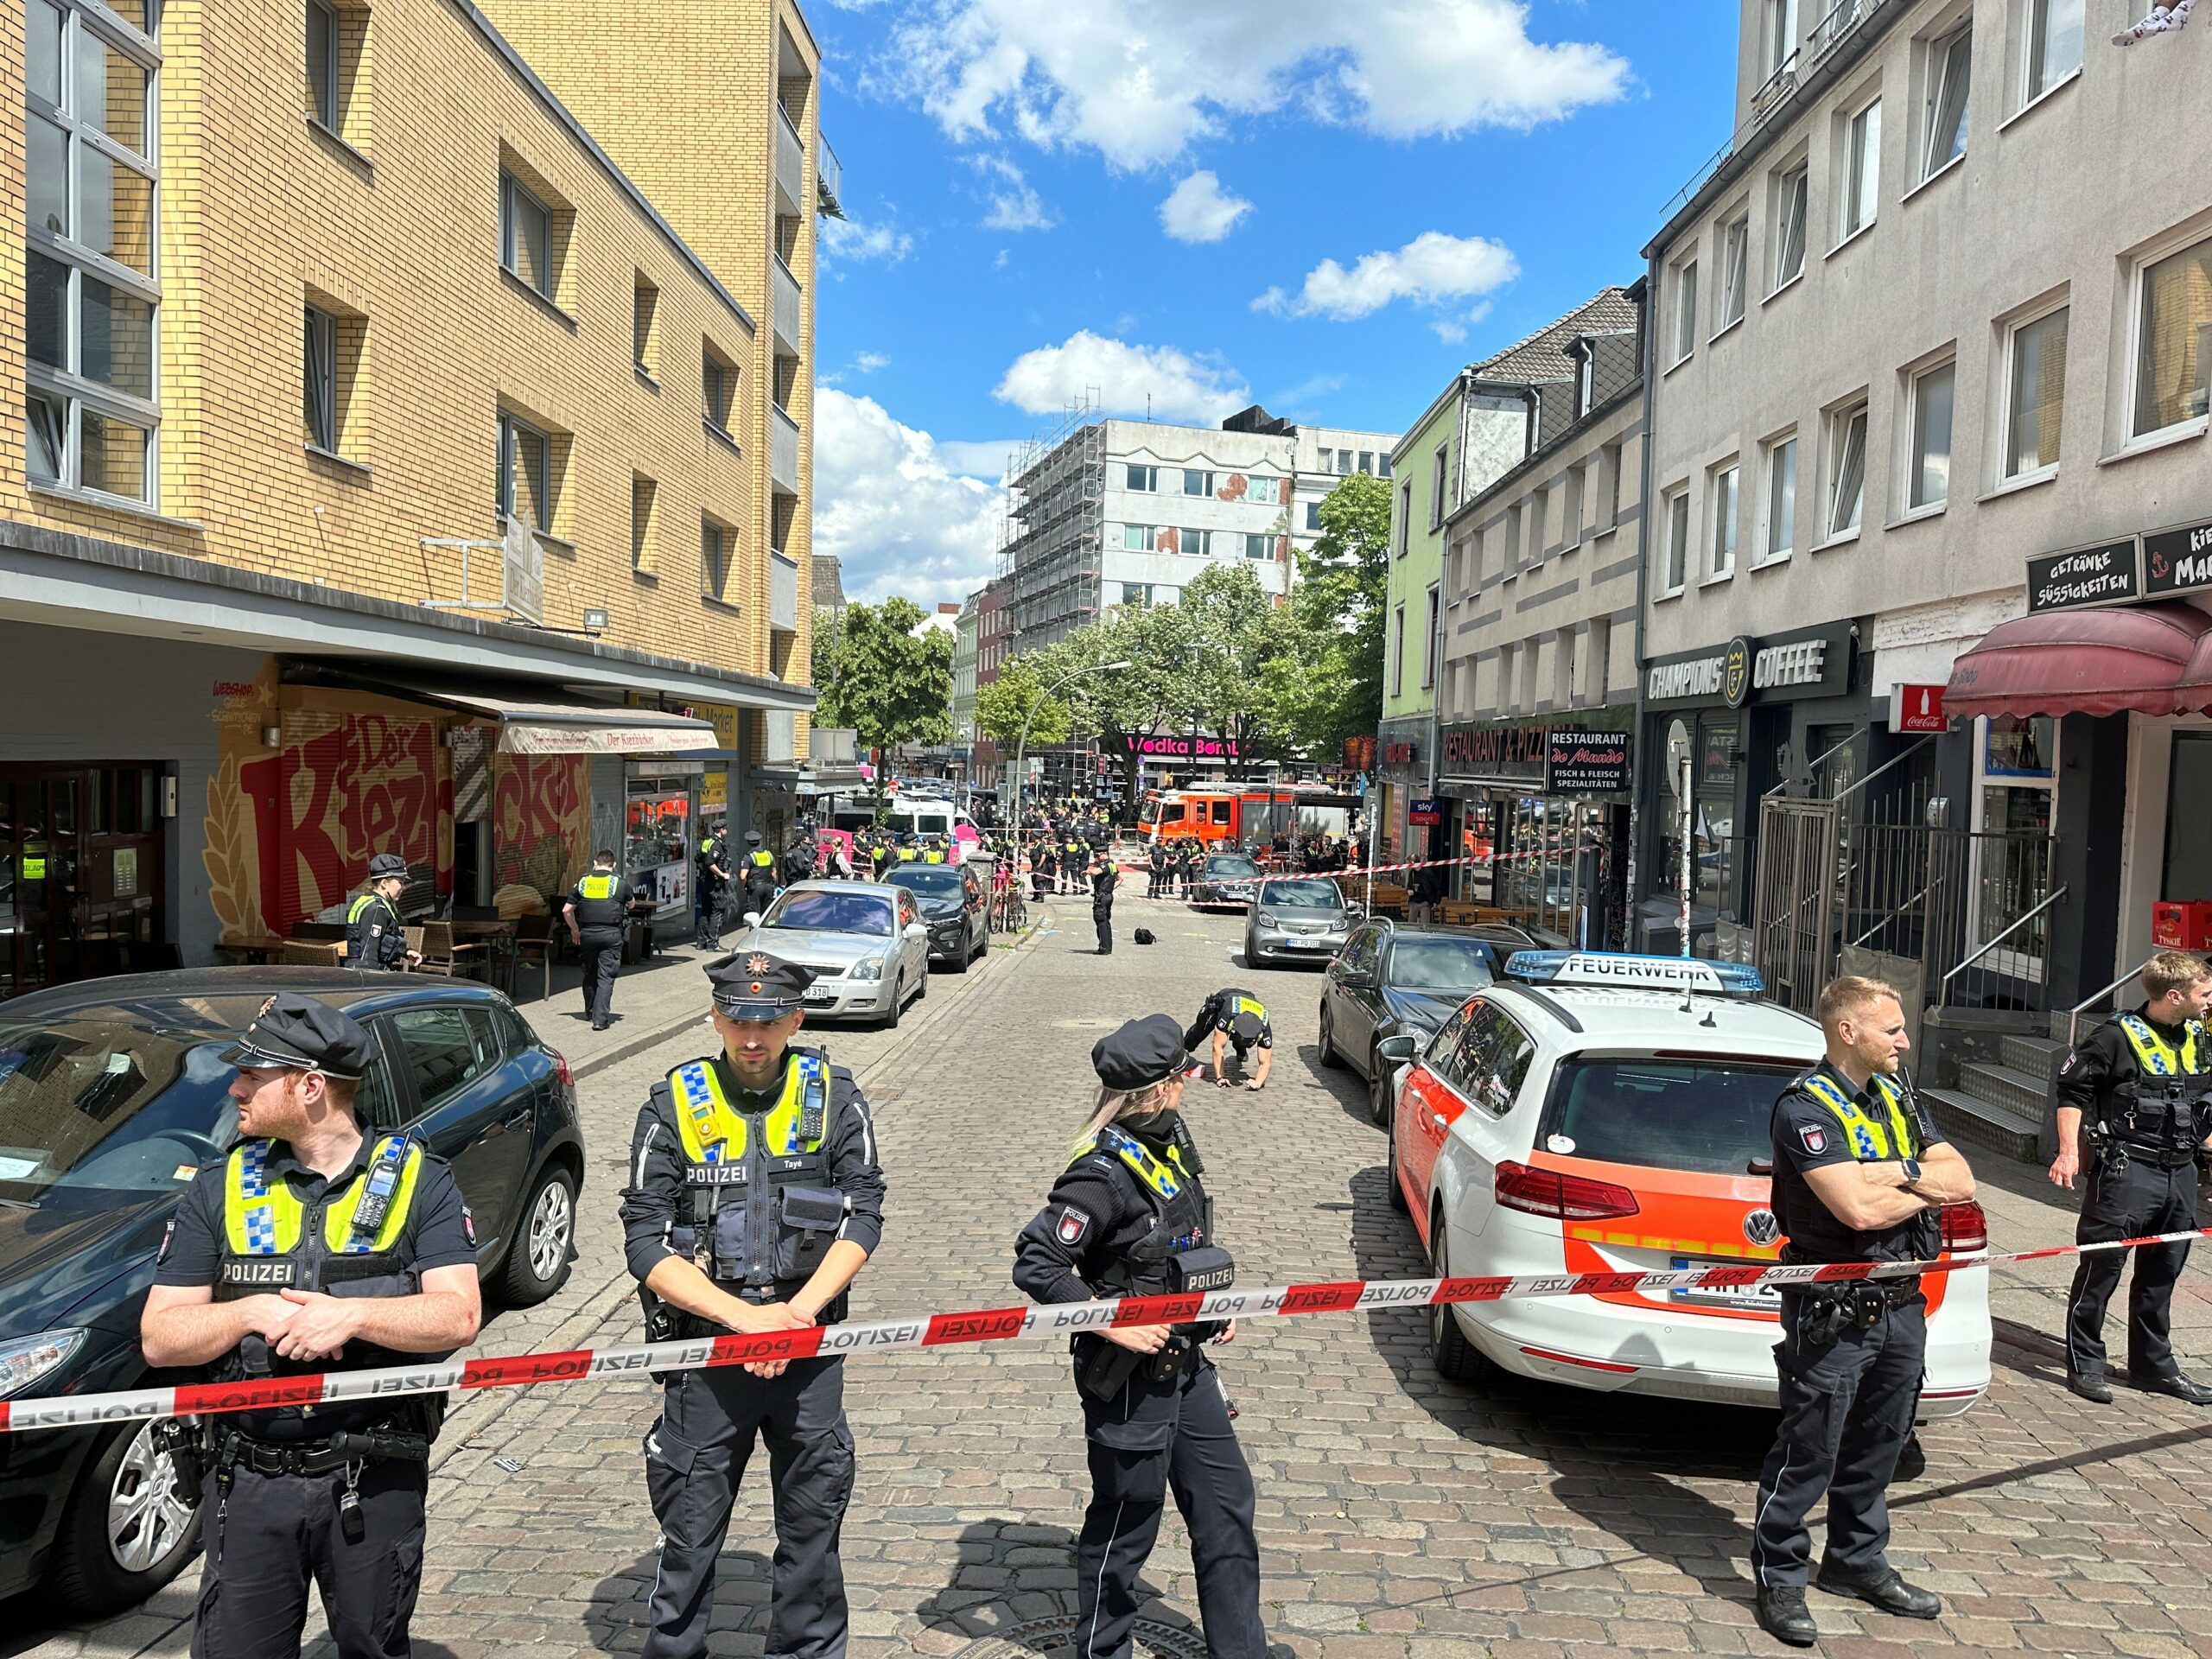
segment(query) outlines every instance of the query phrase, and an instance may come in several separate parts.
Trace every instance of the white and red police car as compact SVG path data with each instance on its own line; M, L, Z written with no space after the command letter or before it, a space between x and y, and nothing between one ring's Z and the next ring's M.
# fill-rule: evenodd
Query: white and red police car
M1505 979L1473 996L1414 1058L1407 1038L1385 1051L1402 1062L1390 1122L1390 1198L1409 1212L1437 1274L1483 1276L1653 1271L1776 1261L1783 1240L1770 1199L1770 1113L1778 1095L1824 1052L1819 1027L1795 1011L1759 999L1760 977L1749 968L1691 959L1529 950L1509 960ZM1476 1381L1494 1369L1588 1389L1772 1406L1779 1306L1773 1291L1700 1290L1512 1299L1433 1307L1429 1338L1433 1360L1443 1376ZM1929 1275L1924 1418L1964 1412L1989 1386L1991 1330L1985 1272ZM1947 1205L1941 1215L1943 1255L1955 1257L1986 1250L1986 1221L1976 1204Z

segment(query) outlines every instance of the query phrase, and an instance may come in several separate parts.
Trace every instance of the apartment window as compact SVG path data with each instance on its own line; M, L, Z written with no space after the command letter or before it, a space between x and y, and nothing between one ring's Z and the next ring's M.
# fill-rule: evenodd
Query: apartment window
M1336 473L1340 475L1349 475L1353 470L1353 452L1347 449L1336 450Z
M1309 531L1320 531L1323 528L1321 515L1321 503L1309 500L1306 506L1305 528Z
M1284 499L1284 480L1279 478L1261 476L1248 476L1246 480L1246 499L1249 504L1258 505L1280 505Z
M1793 550L1798 444L1795 435L1770 443L1768 450L1765 524L1762 561L1784 558Z
M1859 529L1863 511L1868 406L1863 402L1834 412L1829 421L1829 494L1827 527L1829 538L1840 537Z
M1145 493L1157 493L1159 469L1155 466L1135 464L1126 466L1126 487L1132 492Z
M702 348L702 417L708 425L728 436L737 377L736 366L717 355L711 348Z
M653 513L657 495L657 481L644 476L633 474L631 505L632 564L633 571L650 572L654 563L652 554L652 533Z
M1374 470L1374 456L1372 452L1359 452L1357 469L1361 474L1372 475Z
M1446 512L1446 500L1448 462L1446 448L1440 445L1433 454L1429 515L1429 528L1433 531L1441 527Z
M1908 511L1941 505L1948 498L1955 384L1955 363L1945 363L1915 375L1910 383L1910 454L1908 458Z
M1405 650L1405 608L1402 603L1394 607L1392 614L1391 663L1391 695L1395 696L1402 694Z
M2084 37L2084 0L2028 0L2024 104L2037 99L2074 74L2082 67Z
M1619 518L1624 454L1623 444L1616 443L1605 446L1601 451L1600 467L1600 493L1605 503L1605 516L1599 528L1611 529L1617 525Z
M2168 429L2208 414L2208 385L2212 384L2212 238L2144 268L2139 278L2133 435L2139 437Z
M1694 352L1697 331L1697 262L1693 258L1678 266L1676 275L1675 362L1686 360Z
M67 1L26 0L25 167L28 213L24 318L29 378L25 417L27 470L38 481L149 503L154 500L156 315L160 297L153 237L158 174L152 154L160 57L153 39L113 21L155 22L143 8L81 9Z
M305 53L311 112L315 119L334 133L340 121L339 60L340 30L334 9L321 0L307 0L305 10Z
M1412 484L1408 481L1400 485L1395 542L1397 556L1402 556L1408 550L1410 536Z
M1967 147L1971 71L1972 31L1970 25L1929 46L1928 55L1928 92L1922 178L1929 179L1964 155Z
M1382 478L1387 480L1392 477L1392 465L1390 456L1387 454L1377 454L1377 475Z
M635 367L651 376L656 372L658 360L658 312L660 296L658 288L640 274L635 277L633 291L633 349Z
M1848 238L1874 222L1878 207L1881 118L1881 101L1877 99L1851 118L1847 125L1840 196L1839 241Z
M1724 330L1741 320L1745 312L1748 285L1749 216L1747 212L1722 226L1720 235L1723 266L1719 329Z
M1154 551L1156 537L1155 526L1132 524L1124 524L1122 545L1125 550L1140 551Z
M552 519L552 499L550 467L551 445L548 435L502 411L498 420L497 506L503 516L520 518L537 532L550 533Z
M1179 551L1186 555L1206 556L1211 553L1211 531L1185 527L1179 531Z
M1562 539L1563 545L1570 550L1579 547L1583 538L1582 532L1585 467L1578 465L1567 468L1564 475Z
M1718 579L1733 571L1737 550L1740 467L1731 465L1714 473L1712 493L1713 518L1710 552L1709 575Z
M338 445L336 387L338 342L338 324L333 315L309 305L304 308L303 365L303 411L308 442L317 449L335 454Z
M1577 419L1586 417L1594 407L1595 398L1594 368L1594 350L1592 343L1586 340L1579 343L1576 349L1575 412Z
M1766 50L1765 70L1770 79L1789 64L1796 50L1798 18L1797 0L1765 0Z
M1183 469L1183 493L1185 496L1204 497L1214 493L1213 474L1206 469Z
M1151 584L1124 582L1120 584L1121 605L1140 609L1147 607L1153 603L1153 588Z
M1266 560L1274 557L1275 537L1270 534L1249 532L1244 535L1244 555L1249 560Z
M1802 275L1806 249L1806 236L1808 196L1808 163L1801 162L1781 175L1777 193L1773 286L1778 289Z
M719 601L723 598L734 561L734 532L711 519L702 519L701 532L701 592L703 596Z
M1669 592L1679 592L1686 584L1689 531L1689 505L1687 490L1681 490L1668 498L1666 504L1667 521L1664 589Z
M499 176L501 259L505 270L541 295L550 299L553 291L551 210L508 171L502 169Z
M2060 460L2065 385L2069 308L2063 308L2012 327L2006 352L2007 381L2004 476L2009 480L2056 467Z

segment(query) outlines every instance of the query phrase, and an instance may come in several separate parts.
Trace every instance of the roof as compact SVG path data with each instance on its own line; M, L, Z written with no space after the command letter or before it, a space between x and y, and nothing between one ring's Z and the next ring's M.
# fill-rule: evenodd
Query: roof
M1505 1001L1540 1026L1558 1028L1557 1009L1564 1009L1582 1024L1581 1033L1567 1033L1567 1046L1575 1049L1662 1049L1737 1054L1811 1065L1825 1052L1819 1026L1782 1003L1712 995L1604 987L1543 985L1535 988L1505 980L1483 994Z
M1612 286L1605 289L1576 308L1490 358L1471 365L1468 372L1479 378L1529 384L1573 378L1577 366L1566 348L1582 334L1635 330L1638 321L1638 308L1628 286Z
M72 1010L168 1001L204 1005L193 1009L194 1017L213 1028L221 1022L207 1017L205 998L264 996L287 990L309 995L341 1007L426 995L497 998L489 988L466 981L346 969L281 965L219 965L116 976L69 982L10 1000L0 1011L0 1021L58 1018Z

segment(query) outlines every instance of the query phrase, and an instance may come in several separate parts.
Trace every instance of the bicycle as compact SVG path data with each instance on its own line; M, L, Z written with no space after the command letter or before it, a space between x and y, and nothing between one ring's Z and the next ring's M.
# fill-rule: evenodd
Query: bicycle
M998 894L992 909L996 930L1002 932L1016 932L1027 926L1027 906L1020 892L1019 881L1009 885Z

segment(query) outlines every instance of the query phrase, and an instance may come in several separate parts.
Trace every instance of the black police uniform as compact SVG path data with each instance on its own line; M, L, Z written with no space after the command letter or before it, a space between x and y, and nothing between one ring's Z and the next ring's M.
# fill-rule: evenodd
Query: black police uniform
M1116 889L1120 879L1119 868L1108 858L1095 868L1090 876L1092 896L1091 910L1097 942L1097 951L1100 956L1110 955L1113 950L1112 912Z
M812 1051L791 1050L770 1091L745 1090L720 1055L689 1064L654 1087L638 1119L621 1212L628 1268L641 1284L664 1258L693 1259L728 1292L757 1303L785 1300L799 1292L840 1237L873 1253L880 1241L884 1192L868 1108L850 1073ZM846 1652L848 1617L838 1541L855 1477L854 1446L842 1402L842 1357L794 1360L780 1376L766 1380L734 1367L677 1372L665 1381L662 1415L645 1440L648 1491L664 1535L642 1653L649 1659L694 1659L706 1652L715 1566L756 1435L768 1446L776 1529L768 1654L781 1659L831 1659ZM717 1005L735 1014L769 1018L799 1006L810 971L755 952L725 957L710 967ZM719 1327L654 1301L647 1330L655 1340L719 1333ZM744 1122L743 1151L734 1139L699 1141L701 1110L717 1098ZM843 1297L822 1310L824 1325L843 1317Z
M1255 1488L1218 1374L1202 1350L1214 1326L1188 1325L1160 1356L1141 1357L1088 1333L1071 1339L1092 1488L1077 1548L1076 1659L1126 1659L1140 1600L1137 1587L1171 1489L1189 1534L1207 1652L1216 1659L1263 1659L1268 1651L1260 1611ZM1047 1305L1186 1288L1224 1289L1233 1268L1212 1236L1211 1205L1198 1179L1204 1165L1178 1112L1109 1126L1058 1179L1048 1203L1018 1236L1013 1281L1030 1298ZM1109 1087L1141 1088L1189 1062L1172 1019L1157 1014L1126 1026L1094 1048L1094 1059ZM1116 1084L1112 1074L1141 1077Z
M342 1659L404 1659L423 1561L428 1448L442 1411L442 1395L246 1411L207 1419L200 1453L206 1471L200 1497L206 1554L190 1651L200 1659L297 1659L311 1580L320 1586L332 1636ZM169 1287L210 1287L218 1302L293 1287L340 1296L416 1294L426 1271L476 1263L474 1228L446 1162L402 1137L367 1134L345 1168L327 1179L303 1164L283 1141L248 1141L194 1177L163 1242L153 1282ZM327 1005L289 995L275 999L227 1058L260 1065L320 1065L359 1075L374 1055L359 1027ZM251 1333L212 1368L212 1381L440 1362L446 1355L401 1355L364 1343L349 1344L335 1360L289 1361ZM236 1188L246 1249L234 1249L226 1213ZM345 1236L338 1250L327 1248L333 1224ZM366 1436L367 1446L337 1440L337 1436Z
M1827 1497L1827 1540L1821 1572L1865 1581L1885 1576L1889 1529L1885 1491L1913 1424L1923 1380L1926 1340L1925 1303L1917 1278L1781 1291L1783 1338L1776 1349L1783 1421L1762 1474L1754 1513L1752 1560L1755 1584L1763 1590L1802 1589L1808 1580L1811 1543L1805 1519L1825 1491ZM1780 1096L1772 1112L1772 1208L1787 1238L1781 1259L1789 1264L1932 1259L1940 1249L1940 1223L1934 1210L1877 1230L1858 1232L1840 1221L1814 1193L1804 1172L1843 1163L1916 1158L1944 1141L1900 1084L1896 1101L1910 1144L1900 1148L1889 1101L1871 1089L1859 1090L1825 1061ZM1838 1112L1822 1090L1836 1090L1876 1132Z
M726 912L728 873L724 861L727 856L726 845L721 839L711 836L702 840L697 854L698 909L695 943L699 949L715 949L728 925Z
M346 967L398 970L405 968L407 950L402 918L391 903L381 894L372 892L357 896L349 906L346 918ZM404 874L404 870L387 874Z
M623 932L629 903L613 871L595 867L578 881L567 898L566 907L572 911L579 931L584 1007L595 1031L611 1024L613 987L620 966Z
M765 913L774 899L777 887L775 856L756 843L748 847L741 866L745 902L750 911Z
M2088 1163L2086 1191L2076 1236L2083 1244L2190 1230L2197 1226L2198 1150L2212 1125L2212 1037L2198 1022L2178 1027L2152 1022L2140 1008L2101 1025L2069 1053L2058 1075L2058 1103L2082 1110ZM2189 1255L2188 1243L2171 1243L2082 1256L2072 1281L2066 1311L2069 1375L2094 1382L2102 1377L2107 1357L2102 1332L2107 1306L2132 1254L2135 1260L2129 1296L2128 1371L2138 1384L2172 1383L2180 1375L2170 1340L2171 1294Z
M1155 899L1161 897L1169 875L1170 861L1166 848L1163 842L1154 842L1148 856L1149 880L1147 897Z
M1185 1046L1199 1053L1217 1030L1227 1035L1239 1066L1244 1065L1254 1048L1273 1049L1272 1021L1263 1004L1249 991L1226 987L1209 995L1192 1025L1184 1034Z

